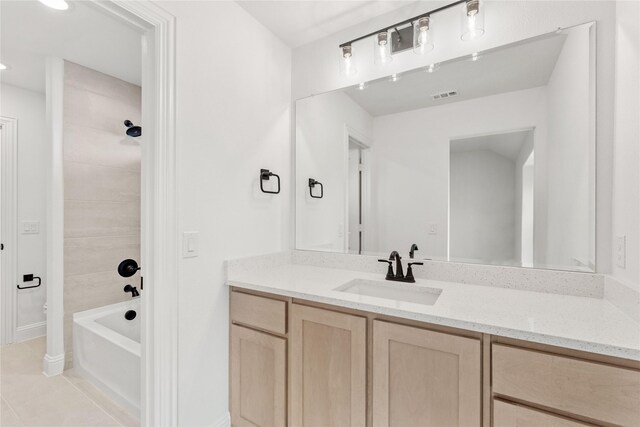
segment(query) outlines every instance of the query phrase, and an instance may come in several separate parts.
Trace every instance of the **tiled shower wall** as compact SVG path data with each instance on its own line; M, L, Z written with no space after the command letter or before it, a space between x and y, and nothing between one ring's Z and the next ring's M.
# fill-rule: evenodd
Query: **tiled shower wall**
M126 118L139 125L141 117L141 87L69 62L65 62L64 107L64 197L65 201L64 250L64 296L65 348L67 367L72 364L72 321L74 313L126 300L132 297L122 291L127 282L139 288L139 275L124 280L117 273L117 266L122 259L132 258L140 262L140 177L141 155L139 139L127 137L123 123Z

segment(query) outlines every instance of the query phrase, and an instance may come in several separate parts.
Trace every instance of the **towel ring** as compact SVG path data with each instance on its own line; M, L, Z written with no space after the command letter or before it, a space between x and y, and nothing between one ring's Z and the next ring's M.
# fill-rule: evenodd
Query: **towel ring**
M309 193L312 198L320 199L323 198L324 191L323 190L323 184L320 182L312 178L309 178L308 183L309 189ZM320 195L318 196L314 196L313 192L313 188L315 188L317 184L318 185L320 186Z
M263 193L274 194L279 194L280 192L280 179L279 175L269 171L268 169L261 169L260 172L260 188ZM263 186L263 182L266 181L270 180L270 176L275 176L277 179L277 191L275 191L265 190Z

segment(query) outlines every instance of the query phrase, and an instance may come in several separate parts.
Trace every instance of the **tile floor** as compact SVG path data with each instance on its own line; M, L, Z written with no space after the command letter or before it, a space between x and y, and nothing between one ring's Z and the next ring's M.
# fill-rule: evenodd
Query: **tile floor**
M63 375L47 378L42 373L42 361L45 351L45 337L19 343L1 346L0 353L0 426L5 427L23 426L48 427L69 426L74 427L97 426L139 426L139 421L113 402L102 392L73 373L73 370L66 371Z

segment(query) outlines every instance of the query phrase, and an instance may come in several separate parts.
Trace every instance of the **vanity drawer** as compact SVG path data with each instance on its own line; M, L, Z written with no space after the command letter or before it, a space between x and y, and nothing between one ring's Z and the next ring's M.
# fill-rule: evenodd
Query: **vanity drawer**
M638 426L640 422L640 371L536 351L522 349L495 343L492 347L492 389L494 393L554 409L564 413L586 417L596 420L626 426Z
M562 417L539 411L523 406L494 399L493 404L493 427L537 427L541 426L550 427L585 427L591 425L575 421Z
M287 330L286 319L286 302L282 301L258 296L232 291L230 305L230 316L232 322L254 327L279 334L286 334Z

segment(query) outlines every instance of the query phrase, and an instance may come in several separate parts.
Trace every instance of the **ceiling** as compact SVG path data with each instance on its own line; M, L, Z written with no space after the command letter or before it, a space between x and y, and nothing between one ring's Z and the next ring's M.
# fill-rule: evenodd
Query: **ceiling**
M238 0L237 3L278 37L291 48L301 46L369 20L374 17L390 12L416 2L415 0L409 1L397 0L357 1L320 1L316 0L306 1L272 1Z
M443 64L434 73L426 73L425 68L401 74L399 80L394 82L387 78L372 82L363 91L354 86L346 89L346 93L357 103L373 116L379 116L435 106L486 96L537 87L546 85L553 71L567 34L555 34L533 40L498 48L481 54L475 62L466 57ZM456 90L458 96L434 100L432 95Z
M451 152L463 152L485 150L491 151L511 160L515 161L518 157L527 138L533 130L525 130L521 131L488 135L462 139L452 140L450 146Z
M78 1L70 2L70 8L65 11L54 10L34 0L18 1L10 1L2 0L0 4L0 61L11 69L0 71L0 78L2 82L41 92L45 91L45 57L56 56L110 75L134 84L140 85L141 75L141 36L134 28L108 15L96 6L92 6L89 2Z

